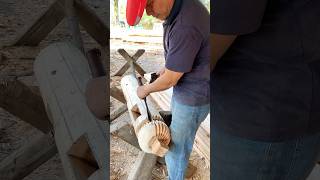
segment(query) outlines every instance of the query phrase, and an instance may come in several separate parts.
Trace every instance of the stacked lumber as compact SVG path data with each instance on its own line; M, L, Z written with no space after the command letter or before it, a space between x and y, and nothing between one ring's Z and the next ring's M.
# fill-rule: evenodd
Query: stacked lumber
M194 147L195 151L202 157L205 158L207 165L210 165L210 113L206 118L201 124L198 130L195 138ZM155 102L161 109L166 111L170 110L171 104L171 100L173 89L171 88L164 91L156 92L150 94L150 95ZM146 80L150 81L151 77L151 74L145 74L144 76Z

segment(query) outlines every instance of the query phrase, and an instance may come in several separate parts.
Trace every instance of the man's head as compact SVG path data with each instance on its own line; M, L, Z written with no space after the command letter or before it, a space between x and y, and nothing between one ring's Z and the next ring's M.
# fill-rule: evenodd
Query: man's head
M156 18L161 20L165 20L169 15L171 11L173 4L174 0L147 0L146 11L147 15L152 16Z
M156 18L161 20L165 20L169 15L173 6L174 0L127 0L127 4L126 13L127 21L129 25L133 26L138 24L142 17L144 9L146 9L147 15L152 16Z

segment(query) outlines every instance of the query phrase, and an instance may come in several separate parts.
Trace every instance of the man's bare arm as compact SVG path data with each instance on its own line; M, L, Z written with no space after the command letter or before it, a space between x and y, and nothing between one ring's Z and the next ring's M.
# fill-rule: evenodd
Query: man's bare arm
M165 90L177 84L177 83L184 73L172 71L166 68L163 74L153 82L153 83L138 87L137 93L140 98L143 98L150 94L150 93Z
M213 70L214 69L217 62L223 55L231 45L234 41L236 39L237 35L228 35L216 34L214 33L210 35L211 51L211 70Z

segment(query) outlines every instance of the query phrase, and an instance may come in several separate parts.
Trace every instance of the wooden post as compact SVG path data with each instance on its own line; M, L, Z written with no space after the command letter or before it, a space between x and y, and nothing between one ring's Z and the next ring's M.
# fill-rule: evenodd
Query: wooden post
M108 123L104 124L97 119L90 111L86 103L86 100L84 95L87 82L92 78L89 66L83 53L69 43L57 43L51 45L43 50L36 59L34 65L34 69L36 77L39 83L40 89L46 108L48 114L54 127L55 137L56 142L67 180L92 179L96 178L107 179L109 166L108 160L109 142L107 135ZM84 172L82 167L92 167L93 171ZM84 153L75 151L81 149L87 150ZM99 170L102 174L98 173Z
M89 34L104 48L108 48L109 46L109 37L110 31L108 27L95 13L92 9L87 6L83 0L75 0L75 9L76 13L79 18L80 23ZM103 8L107 11L109 10L108 7Z
M74 6L74 0L65 0L65 12L69 28L69 31L72 36L72 41L73 45L77 47L79 49L84 53L84 50L83 43L80 31L79 22Z

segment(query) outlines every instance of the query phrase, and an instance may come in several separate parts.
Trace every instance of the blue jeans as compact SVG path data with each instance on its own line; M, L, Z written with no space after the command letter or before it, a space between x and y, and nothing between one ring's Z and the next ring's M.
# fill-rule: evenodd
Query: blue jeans
M216 180L305 180L313 168L319 155L320 149L320 133L282 142L261 142L233 136L214 128L211 131L211 153L212 157L211 162L211 179Z
M190 106L178 103L173 97L171 105L172 117L172 121L170 126L171 136L171 142L169 150L166 155L165 158L169 176L169 180L184 180L185 171L187 167L190 154L192 150L196 132L198 128L201 123L206 117L208 115L210 106L209 105L197 106Z

